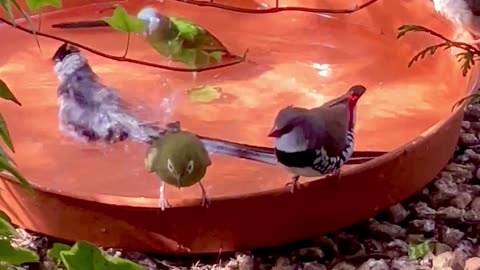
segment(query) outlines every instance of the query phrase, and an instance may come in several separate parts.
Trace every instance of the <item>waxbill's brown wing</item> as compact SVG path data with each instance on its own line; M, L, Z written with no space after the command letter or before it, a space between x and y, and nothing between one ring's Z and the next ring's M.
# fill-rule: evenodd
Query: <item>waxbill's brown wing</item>
M473 34L476 39L470 44L476 44L480 43L480 0L433 0L434 7L437 12L449 20L463 28Z
M275 154L279 163L283 165L293 176L291 193L295 190L299 176L316 177L329 174L333 174L338 177L341 166L352 156L354 147L354 131L356 116L356 105L358 100L367 89L361 85L354 85L343 95L327 102L319 107L310 109L289 106L281 110L277 115L272 129L268 136L275 138Z

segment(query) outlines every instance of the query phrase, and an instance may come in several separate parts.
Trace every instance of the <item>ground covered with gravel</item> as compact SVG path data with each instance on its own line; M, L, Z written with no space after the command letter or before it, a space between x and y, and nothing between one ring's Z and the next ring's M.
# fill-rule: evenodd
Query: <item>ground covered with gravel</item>
M334 269L338 270L367 269L383 270L390 269L427 269L480 270L480 168L480 105L469 105L466 111L457 149L451 161L437 176L430 185L408 200L394 206L378 216L337 233L320 237L304 243L267 250L226 254L213 257L191 258L167 258L159 256L110 249L106 250L107 254L127 258L145 266L149 269L211 269L248 270L256 269L265 270L292 270L296 269L313 270ZM52 269L53 263L47 260L46 252L53 242L46 237L33 235L19 229L22 236L14 244L36 250L44 261L43 269ZM423 243L427 240L431 252L415 260L408 257L409 247L417 243Z

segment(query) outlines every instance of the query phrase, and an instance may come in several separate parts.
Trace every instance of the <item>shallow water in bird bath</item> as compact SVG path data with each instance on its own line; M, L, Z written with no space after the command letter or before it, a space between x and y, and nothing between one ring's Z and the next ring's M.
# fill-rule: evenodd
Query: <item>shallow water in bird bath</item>
M451 53L442 52L407 69L408 60L420 49L437 41L432 38L418 33L396 41L396 29L403 24L420 24L440 31L449 37L455 29L445 21L431 19L434 15L428 4L409 1L381 1L355 14L331 16L293 12L263 15L251 15L191 6L171 1L154 2L166 14L188 18L214 33L233 52L240 55L249 47L249 62L228 68L198 74L196 81L192 81L192 74L173 72L112 61L84 51L94 69L105 83L119 89L122 96L137 107L137 114L147 121L181 121L183 128L208 136L257 145L272 146L272 140L266 137L278 110L288 105L313 107L343 93L353 84L362 84L369 88L358 104L355 150L390 151L415 138L450 113L451 105L465 93L467 79L462 77L457 63ZM146 146L133 143L122 143L109 147L91 146L66 139L58 130L56 90L58 83L52 69L50 58L61 43L41 38L43 55L40 55L32 37L5 25L0 25L0 34L5 42L0 43L0 77L8 83L22 103L22 107L3 102L1 111L9 124L17 153L13 156L23 173L34 182L50 190L91 199L118 202L112 195L123 196L129 204L153 206L158 195L159 180L144 171L143 162ZM249 161L214 155L213 164L203 182L210 197L242 195L282 187L291 177L280 168ZM123 55L126 36L104 28L75 30L50 29L50 24L74 20L91 20L111 14L98 12L112 4L96 4L45 14L42 21L43 31L70 39L114 55ZM223 95L221 99L208 104L190 103L186 90L201 85L220 87ZM166 60L154 52L138 35L132 39L129 57L169 64ZM167 195L172 205L179 199L200 198L200 187L183 189L167 188ZM318 7L351 8L356 1L330 0L319 3ZM123 5L134 14L149 1L132 1ZM284 1L289 5L311 5L310 1ZM398 10L396 14L385 14L382 10L388 5L389 10ZM416 15L409 12L413 6L421 11ZM251 8L255 2L247 1Z

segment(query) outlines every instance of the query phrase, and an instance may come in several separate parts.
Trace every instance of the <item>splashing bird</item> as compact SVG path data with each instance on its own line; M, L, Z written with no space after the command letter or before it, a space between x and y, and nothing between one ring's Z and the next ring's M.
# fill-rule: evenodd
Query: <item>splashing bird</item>
M142 123L129 112L129 106L119 96L117 90L103 84L94 72L86 59L77 48L65 42L57 50L52 59L54 63L54 70L60 82L57 92L59 107L58 114L60 131L68 137L89 142L100 141L108 143L113 143L130 139L138 142L149 143L154 135L155 138L161 130L156 127Z
M316 177L331 174L339 178L340 168L352 157L355 142L354 131L356 116L356 106L357 102L367 89L361 85L355 85L344 94L318 107L310 109L289 106L279 111L275 119L273 127L268 136L275 138L275 154L279 163L293 174L291 185L292 194L297 187L300 176L309 177Z
M160 54L175 62L181 62L194 69L206 67L224 61L229 61L238 60L239 57L230 53L221 41L210 32L202 27L186 19L172 16L163 15L155 8L150 6L146 6L139 11L135 17L146 24L146 28L142 35L149 45ZM99 27L110 27L104 20L95 20L93 21L86 21L68 22L52 25L53 28L73 29Z
M476 44L480 43L480 0L432 0L434 5L435 10L440 14L457 25L463 28L471 33L477 39L469 43L471 44Z

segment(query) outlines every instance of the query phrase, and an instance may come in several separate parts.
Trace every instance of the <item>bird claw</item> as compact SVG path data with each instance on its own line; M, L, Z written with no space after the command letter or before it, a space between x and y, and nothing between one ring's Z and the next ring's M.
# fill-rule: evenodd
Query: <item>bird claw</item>
M169 208L171 207L166 199L165 192L165 184L163 181L160 187L160 191L159 206L163 212L167 207Z
M337 186L340 182L341 177L340 176L340 169L339 169L335 171L330 175L334 178L336 178L334 184L335 182L335 186Z
M300 188L298 184L299 176L293 176L291 181L285 184L287 185L284 186L288 186L291 185L291 187L290 192L293 193Z
M205 189L202 183L200 182L199 182L202 192L202 207L204 207L208 208L209 207L211 202L210 201L207 196Z
M211 203L207 196L205 195L207 194L202 194L202 207L208 208L209 207Z
M171 207L168 202L165 198L160 198L160 201L159 206L163 212L166 208L170 208Z

